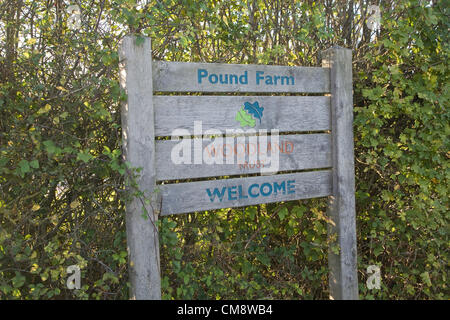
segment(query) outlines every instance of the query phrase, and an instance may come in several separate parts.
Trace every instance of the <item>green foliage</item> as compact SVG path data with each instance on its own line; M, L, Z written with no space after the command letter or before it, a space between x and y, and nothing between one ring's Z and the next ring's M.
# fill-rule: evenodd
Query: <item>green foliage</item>
M318 66L320 52L336 44L353 49L354 71L356 187L360 297L366 299L447 299L448 233L449 124L448 9L444 1L427 2L417 0L383 1L381 31L371 32L365 24L366 10L371 1L360 1L351 7L344 1L268 1L213 1L173 0L149 1L145 6L133 0L79 1L82 13L80 30L71 30L67 25L69 1L23 1L5 0L0 5L0 176L0 299L126 299L128 295L124 201L131 196L142 196L142 192L128 193L124 191L124 175L132 171L121 159L120 102L125 96L118 84L118 42L127 32L152 37L153 57L161 60ZM328 237L325 199L308 200L166 217L160 220L162 283L164 299L237 299L328 299L327 249L339 252L333 236ZM373 264L381 266L382 290L367 290L366 285L366 267ZM66 288L67 266L80 265L82 289L70 291Z
M447 34L448 20L443 4L426 8L418 6L415 1L398 10L406 10L408 19L396 19L397 11L384 15L386 32L382 40L372 45L363 58L372 63L369 69L359 71L355 92L357 98L355 123L358 184L358 213L361 221L359 247L366 264L379 263L382 267L384 288L375 296L379 298L448 298L447 277L448 226L449 222L448 210L449 146L449 106L448 38Z
M248 207L244 209L227 209L167 218L162 221L162 241L161 245L162 265L166 268L163 279L163 291L165 299L206 299L210 298L219 299L273 299L277 298L292 299L306 299L319 298L326 299L327 283L327 240L326 223L323 213L326 203L322 200L310 200L305 203L294 202L290 203ZM305 215L305 205L317 208Z
M0 30L7 39L5 47L2 41L0 95L1 112L0 121L0 224L0 299L73 298L119 298L127 295L126 261L122 258L126 248L122 201L124 165L121 161L119 101L121 97L117 77L116 37L121 35L111 28L95 24L105 8L95 5L83 8L86 12L80 32L67 29L68 15L60 5L47 5L45 1L25 1L24 13L14 19L2 21ZM82 289L74 291L67 290L67 266L79 264L82 274ZM0 5L2 14L13 9L12 19L22 2L6 1ZM18 49L8 47L9 40L15 42Z

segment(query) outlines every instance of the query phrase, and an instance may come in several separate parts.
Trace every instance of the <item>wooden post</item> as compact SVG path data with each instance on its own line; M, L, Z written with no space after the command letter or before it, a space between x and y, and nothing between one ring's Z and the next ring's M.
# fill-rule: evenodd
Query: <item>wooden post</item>
M329 216L333 222L329 227L329 235L336 234L338 243L340 247L340 255L334 254L330 249L329 256L330 279L329 277L330 299L337 299L352 300L358 299L357 258L356 237L355 192L353 134L352 58L352 50L338 47L334 47L324 52L322 66L330 69L331 109L332 147L332 195L329 199Z
M124 157L134 168L142 168L137 183L140 191L144 192L144 196L134 198L127 204L126 215L127 239L129 258L130 280L131 284L130 293L130 299L161 299L159 249L158 230L156 224L158 217L158 202L155 196L155 146L152 69L151 42L149 38L144 38L144 42L138 45L135 37L127 36L122 41L119 53L120 61L120 82L127 94L127 101L122 104L122 130Z

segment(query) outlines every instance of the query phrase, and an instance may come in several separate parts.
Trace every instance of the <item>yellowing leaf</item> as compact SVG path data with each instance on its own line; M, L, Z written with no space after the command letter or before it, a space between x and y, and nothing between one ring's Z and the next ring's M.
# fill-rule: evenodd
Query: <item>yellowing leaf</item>
M32 208L32 211L36 211L40 209L40 205L38 204L34 204Z
M26 43L29 45L32 45L36 43L37 41L37 39L35 38L31 38L29 39L28 39Z
M39 267L36 263L34 263L31 268L30 271L31 272L33 273L37 271Z
M42 281L46 281L48 278L48 272L47 270L45 271L41 274L41 279Z
M45 105L45 106L39 109L37 113L38 115L46 113L50 111L51 110L51 106L48 104Z
M72 209L73 209L77 208L80 204L78 200L75 200L71 202L70 207Z
M61 86L58 86L55 88L61 91L67 92L68 90Z

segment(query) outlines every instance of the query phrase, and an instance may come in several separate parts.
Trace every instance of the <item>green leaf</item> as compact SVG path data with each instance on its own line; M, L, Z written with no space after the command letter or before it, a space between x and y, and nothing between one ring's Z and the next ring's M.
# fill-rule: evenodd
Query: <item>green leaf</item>
M185 274L183 280L185 285L187 285L188 284L190 279L189 275L186 274L186 276Z
M432 286L431 280L428 271L426 271L420 274L421 278L426 285L430 287Z
M32 160L30 163L30 165L31 167L36 169L39 168L39 164L38 160Z
M257 256L257 258L262 264L266 266L270 266L270 260L268 256L266 255L261 254Z
M279 209L278 215L280 219L280 220L284 220L284 219L288 214L289 213L287 207L283 207L280 211Z
M20 170L22 174L24 174L30 172L30 166L28 161L23 159L19 163Z
M307 209L305 206L295 206L292 210L292 214L296 217L298 218L302 218Z
M19 288L23 286L25 282L26 278L18 272L15 272L16 275L15 276L12 280L13 287L15 288Z
M47 140L43 142L44 146L46 147L46 151L50 154L54 154L55 153L57 148L54 143L54 142L50 140Z
M87 163L90 159L94 158L93 157L90 153L81 151L82 152L79 152L77 156L77 160L80 160L84 162L85 163Z
M186 36L180 35L179 39L180 41L181 46L185 48L189 45L189 41L188 38L184 37Z

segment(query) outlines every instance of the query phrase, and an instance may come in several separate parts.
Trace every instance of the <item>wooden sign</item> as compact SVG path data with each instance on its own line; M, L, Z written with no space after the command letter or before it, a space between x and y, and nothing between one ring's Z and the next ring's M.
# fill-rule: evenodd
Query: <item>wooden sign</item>
M173 62L152 61L150 39L146 38L143 44L137 45L134 37L125 37L120 48L121 70L121 84L127 93L127 100L122 107L122 128L125 160L133 166L142 168L137 183L144 196L127 203L127 235L130 263L131 295L137 299L161 299L158 233L155 223L160 215L165 215L329 196L329 215L334 224L330 226L330 233L337 233L340 249L339 256L329 251L330 277L330 297L334 299L358 299L355 221L351 50L333 47L324 53L323 67L300 67ZM281 93L314 93L312 96L286 96ZM141 217L144 211L149 219Z

